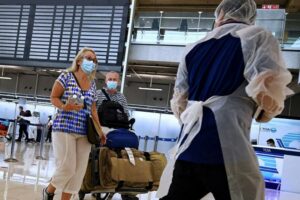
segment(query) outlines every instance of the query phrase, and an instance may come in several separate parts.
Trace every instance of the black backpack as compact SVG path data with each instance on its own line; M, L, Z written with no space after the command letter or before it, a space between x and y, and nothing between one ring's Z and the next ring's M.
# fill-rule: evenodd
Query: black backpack
M102 91L106 97L107 99L108 100L103 100L101 105L99 106L98 110L98 114L101 126L103 126L111 128L124 128L128 129L130 126L129 120L127 115L124 110L123 106L119 103L111 100L110 98L104 89L102 89Z

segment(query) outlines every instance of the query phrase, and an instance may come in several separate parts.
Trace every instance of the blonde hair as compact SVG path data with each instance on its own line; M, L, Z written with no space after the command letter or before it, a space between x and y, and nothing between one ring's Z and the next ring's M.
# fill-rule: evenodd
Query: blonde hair
M91 48L85 47L81 49L77 54L73 61L71 66L68 69L67 67L67 72L75 72L77 71L79 67L78 62L82 60L83 58L83 54L86 52L92 52L95 56L97 61L97 59L97 57L95 51ZM96 67L95 69L92 73L88 75L89 80L94 80L96 76ZM96 64L97 66L98 62Z

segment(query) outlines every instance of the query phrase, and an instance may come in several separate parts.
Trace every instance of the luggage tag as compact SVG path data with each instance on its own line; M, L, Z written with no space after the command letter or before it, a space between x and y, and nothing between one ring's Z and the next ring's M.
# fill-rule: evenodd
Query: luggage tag
M130 163L135 166L135 161L133 153L131 149L127 147L125 149L127 153Z

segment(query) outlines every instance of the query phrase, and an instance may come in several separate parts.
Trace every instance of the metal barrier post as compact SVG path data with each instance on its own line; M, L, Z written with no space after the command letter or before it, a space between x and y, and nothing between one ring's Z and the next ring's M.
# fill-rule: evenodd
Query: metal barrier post
M149 136L145 136L144 147L144 151L147 151L147 147Z
M152 198L152 192L148 192L148 200L151 200Z
M38 161L37 169L38 168L37 174L36 178L37 176L34 189L35 193L36 191L37 193L38 189L39 184L38 184L41 177L40 175L41 167L41 161Z
M141 136L138 136L138 142L139 146L138 148L140 151L141 144L140 146L141 143L139 142L143 139L142 138Z
M157 151L157 150L159 138L158 136L155 136L154 149L153 149L156 153Z
M14 158L13 158L15 143L16 128L17 126L17 119L14 120L14 124L12 138L11 148L10 157L4 160L6 162L18 162L18 160Z
M41 160L45 160L47 159L43 157L43 149L45 140L45 136L46 130L47 125L43 125L45 126L41 126L43 127L41 135L40 147L40 151L38 156L36 156L36 159Z

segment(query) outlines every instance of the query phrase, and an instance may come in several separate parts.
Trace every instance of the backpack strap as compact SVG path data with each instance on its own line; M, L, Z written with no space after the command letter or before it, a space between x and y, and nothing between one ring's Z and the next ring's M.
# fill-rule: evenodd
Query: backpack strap
M77 85L81 92L81 95L84 96L83 91L79 84L78 80L74 73L72 71L72 74L77 84ZM87 109L87 105L85 99L83 103L84 105L84 109Z
M77 84L78 88L80 88L81 93L83 96L83 92L82 89L79 84L78 80L74 73L72 71L72 74Z
M101 89L101 90L105 96L106 96L107 100L111 101L111 99L107 93L105 89Z

